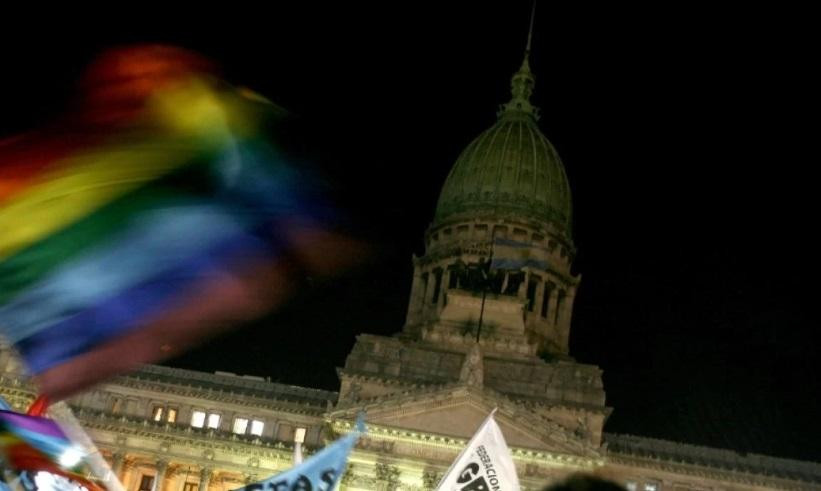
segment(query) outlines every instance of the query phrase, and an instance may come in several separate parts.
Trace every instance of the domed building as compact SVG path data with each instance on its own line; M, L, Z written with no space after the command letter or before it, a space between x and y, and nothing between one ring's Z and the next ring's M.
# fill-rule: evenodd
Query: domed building
M553 146L538 128L539 111L529 102L535 81L526 55L520 69L511 79L512 99L498 109L498 122L471 142L460 155L444 183L433 221L426 235L426 254L414 260L414 277L405 331L432 342L461 343L463 331L485 329L476 335L487 351L565 357L568 352L568 338L574 298L579 279L570 272L575 248L571 237L572 207L569 185L563 164ZM488 277L481 287L470 277Z
M395 337L360 334L343 367L338 369L340 387L338 393L279 384L261 378L150 366L110 381L69 401L72 410L128 491L210 491L234 489L290 468L296 446L309 453L350 429L358 412L367 412L368 433L359 441L340 485L340 490L418 491L435 489L438 481L488 414L496 407L495 417L512 452L522 489L536 491L573 473L589 473L617 482L630 491L821 489L821 465L624 435L605 434L603 428L611 409L606 404L600 368L576 362L568 353L568 337L579 278L573 271L572 202L566 173L558 153L538 127L539 111L529 102L535 83L527 54L511 81L511 100L499 108L497 122L470 142L456 161L443 186L431 225L425 233L425 253L413 259L414 270L405 326ZM15 357L7 348L0 350L0 393L19 409L27 406L35 395Z

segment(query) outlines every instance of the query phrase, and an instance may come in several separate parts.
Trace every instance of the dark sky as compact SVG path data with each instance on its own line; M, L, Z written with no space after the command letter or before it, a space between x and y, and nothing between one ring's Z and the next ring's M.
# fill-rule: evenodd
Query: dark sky
M817 246L814 166L817 119L809 27L802 12L626 9L568 11L546 2L538 7L532 61L537 80L534 102L543 109L540 126L564 159L573 191L577 272L583 274L571 334L571 355L603 368L609 405L615 408L606 430L821 461L819 364L815 359ZM494 122L496 106L509 98L509 78L521 62L529 11L527 2L498 2L483 6L475 2L449 5L300 7L177 15L147 12L82 23L62 22L60 27L21 22L21 32L4 34L0 135L25 130L60 112L84 63L105 46L136 41L167 41L198 50L222 63L228 80L256 89L297 115L306 136L298 147L324 170L360 232L376 245L373 257L354 273L304 289L284 311L171 362L175 366L261 375L287 383L337 389L334 367L341 366L358 332L392 334L402 327L410 284L411 253L422 254L422 239L446 174L468 142Z

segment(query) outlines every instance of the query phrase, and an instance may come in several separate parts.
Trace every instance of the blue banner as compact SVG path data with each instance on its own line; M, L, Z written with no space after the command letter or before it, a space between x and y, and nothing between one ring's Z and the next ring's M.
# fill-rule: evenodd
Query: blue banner
M357 420L355 430L319 451L299 465L263 481L240 488L234 491L289 491L293 490L306 491L331 491L344 472L347 464L348 455L360 436L365 431L363 418L361 414Z

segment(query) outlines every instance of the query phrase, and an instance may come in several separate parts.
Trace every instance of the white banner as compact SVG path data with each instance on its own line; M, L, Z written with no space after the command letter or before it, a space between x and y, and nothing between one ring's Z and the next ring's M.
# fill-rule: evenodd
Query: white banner
M476 434L472 437L467 446L459 455L437 487L437 491L519 491L520 487L512 457L499 427L493 418L494 409L480 427Z

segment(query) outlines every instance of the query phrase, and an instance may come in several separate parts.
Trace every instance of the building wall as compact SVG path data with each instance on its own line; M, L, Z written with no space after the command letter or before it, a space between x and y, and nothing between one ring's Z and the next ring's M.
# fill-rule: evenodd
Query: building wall
M273 475L292 466L294 427L306 428L305 455L352 429L352 421L330 418L336 393L270 383L263 380L150 366L134 374L113 380L68 401L75 415L123 483L127 491L140 491L141 484L152 484L148 491L226 491ZM633 437L606 435L600 456L512 447L522 488L535 491L578 472L597 475L624 485L633 484L636 491L684 490L717 491L788 489L821 489L821 465L762 457ZM349 467L340 484L342 490L418 491L432 489L467 442L464 438L372 424L352 455ZM0 349L0 392L17 410L24 410L36 395L15 358L5 349ZM235 417L257 418L265 424L262 435L234 434L232 426ZM196 428L191 426L193 410L222 415L217 428ZM154 420L156 407L178 409L176 421Z

